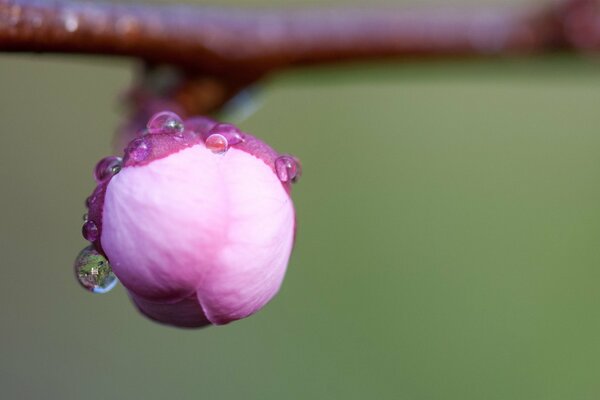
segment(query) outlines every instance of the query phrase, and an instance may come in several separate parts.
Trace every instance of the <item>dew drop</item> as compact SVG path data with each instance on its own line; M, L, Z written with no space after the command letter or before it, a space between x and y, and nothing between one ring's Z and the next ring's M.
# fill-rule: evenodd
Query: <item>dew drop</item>
M141 162L145 160L150 155L151 151L151 144L146 138L142 137L141 138L137 138L132 141L127 147L125 151L128 157L137 162Z
M89 213L85 213L82 218L84 222L87 222L89 217L88 214Z
M100 183L109 179L120 171L122 166L122 158L114 156L109 156L99 161L95 168L94 172L94 176L97 182Z
M72 33L76 31L78 29L79 25L79 21L77 15L73 13L68 13L63 16L64 23L64 27L67 32Z
M229 146L228 141L224 135L218 134L212 134L208 136L205 142L206 148L216 154L223 154L228 150Z
M294 157L285 155L278 157L275 161L275 168L278 178L283 182L289 182L287 181L295 182L298 180L301 174L301 168L299 163Z
M95 195L90 195L92 196L87 197L85 201L85 204L86 208L90 208L96 201L96 199L97 199Z
M170 134L175 135L180 137L183 136L184 129L184 125L182 119L176 114L172 112L168 111L164 111L156 114L150 119L147 125L147 129L149 134Z
M99 236L99 230L95 222L91 220L86 220L86 221L83 225L82 230L82 234L85 239L91 242L93 242L97 240Z
M118 282L116 275L112 271L111 267L106 258L97 251L90 245L82 250L77 257L74 265L75 271L75 275L78 281L85 289L95 293L106 293L115 287Z
M224 123L220 124L216 124L208 133L209 137L212 135L217 134L223 136L227 141L229 146L235 145L244 141L244 136L240 130L235 126L231 124Z

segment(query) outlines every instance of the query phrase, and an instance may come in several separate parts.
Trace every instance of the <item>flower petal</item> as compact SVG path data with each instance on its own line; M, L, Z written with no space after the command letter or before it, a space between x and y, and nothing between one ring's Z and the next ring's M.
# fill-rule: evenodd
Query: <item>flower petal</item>
M197 326L206 321L194 297L195 292L206 316L212 323L221 324L250 315L260 309L279 289L293 245L294 211L290 197L272 169L261 160L246 152L233 148L223 155L215 155L200 143L142 166L125 167L108 185L104 205L101 243L115 273L130 292L133 300L146 315L165 323L183 326Z

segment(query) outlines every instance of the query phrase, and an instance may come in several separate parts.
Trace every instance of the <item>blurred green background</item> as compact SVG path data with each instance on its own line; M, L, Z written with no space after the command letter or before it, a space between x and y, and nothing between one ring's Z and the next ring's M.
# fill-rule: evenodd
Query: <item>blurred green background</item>
M298 70L276 76L264 84L260 97L262 108L239 124L280 150L298 155L304 163L304 178L293 188L299 226L296 246L282 291L264 310L252 317L227 326L196 330L179 330L154 324L137 313L121 287L104 296L85 293L73 279L72 261L85 243L80 234L83 201L93 186L91 172L96 160L111 153L110 139L122 116L116 99L131 82L134 62L83 57L1 55L0 60L0 246L2 265L0 284L0 390L4 399L464 399L596 399L600 397L600 72L599 61L564 55L533 59L392 63Z

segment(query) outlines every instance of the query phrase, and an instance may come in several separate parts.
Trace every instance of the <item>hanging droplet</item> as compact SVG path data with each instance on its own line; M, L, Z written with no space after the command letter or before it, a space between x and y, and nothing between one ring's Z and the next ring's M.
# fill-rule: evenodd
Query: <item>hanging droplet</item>
M91 220L86 220L86 221L83 225L82 230L82 234L85 239L91 242L93 242L97 240L99 236L99 230L95 222Z
M244 141L244 136L240 130L235 126L231 124L223 123L222 124L218 124L211 128L208 134L210 138L210 135L218 134L226 138L229 146L232 146Z
M147 129L149 134L170 134L178 136L182 136L184 131L184 125L182 119L176 114L172 112L168 111L164 111L156 114L150 119L147 125Z
M283 182L289 182L287 181L295 182L298 180L301 174L301 168L299 163L294 157L285 155L278 157L275 161L275 168L278 178Z
M98 162L95 168L94 172L94 176L97 182L100 183L109 179L120 171L122 166L122 158L114 156L110 156L104 158Z
M115 287L118 282L116 275L112 271L107 259L95 250L94 246L88 246L81 251L76 259L74 266L76 277L81 285L86 289L94 293L106 293Z
M206 148L216 154L223 154L228 150L229 146L228 141L224 135L218 134L212 134L206 138L205 144Z
M127 147L125 151L126 155L131 159L136 162L141 162L145 160L150 155L151 151L151 144L146 138L142 137L133 140Z

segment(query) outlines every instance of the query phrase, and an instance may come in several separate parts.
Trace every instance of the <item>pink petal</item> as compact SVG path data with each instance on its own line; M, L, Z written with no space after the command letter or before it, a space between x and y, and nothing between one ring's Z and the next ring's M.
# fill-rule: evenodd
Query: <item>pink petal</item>
M126 167L109 182L105 198L101 242L115 273L130 292L134 301L146 315L161 322L183 326L199 326L206 323L206 319L215 324L222 324L248 316L262 308L277 292L281 284L293 244L294 211L291 199L272 169L261 160L243 151L233 148L223 155L215 155L200 143L143 166Z

